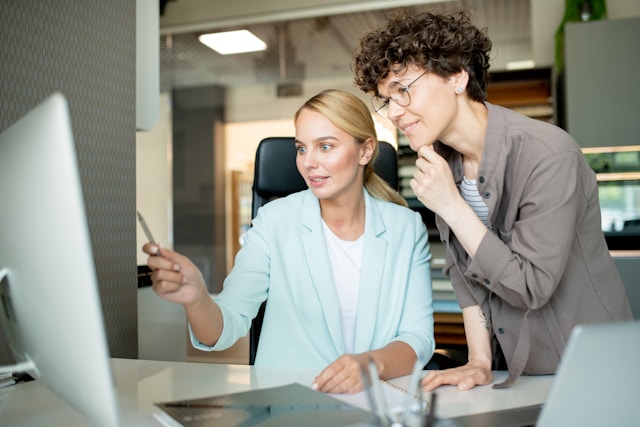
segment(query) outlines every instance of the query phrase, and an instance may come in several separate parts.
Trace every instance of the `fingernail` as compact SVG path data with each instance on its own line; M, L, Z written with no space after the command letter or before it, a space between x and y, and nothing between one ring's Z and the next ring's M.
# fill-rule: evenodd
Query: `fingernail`
M174 264L173 266L173 270L176 271L180 271L180 266L178 264Z
M314 382L311 385L311 389L314 390L318 390L319 388L318 384Z
M150 250L153 255L157 255L159 253L159 249L158 246L154 246L156 245L152 246L151 246Z

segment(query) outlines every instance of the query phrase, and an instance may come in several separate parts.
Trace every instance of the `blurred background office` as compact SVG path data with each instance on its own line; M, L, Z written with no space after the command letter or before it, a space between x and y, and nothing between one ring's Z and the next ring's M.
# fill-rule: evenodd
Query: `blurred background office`
M183 314L150 294L150 289L137 287L137 267L146 261L139 248L145 238L135 221L136 208L143 213L157 240L190 256L202 269L213 293L218 291L238 249L241 232L249 226L253 158L259 141L268 136L293 136L292 114L306 98L329 86L349 91L369 100L352 85L351 54L364 30L383 21L391 7L409 7L417 11L445 12L461 7L470 8L476 24L486 28L494 44L490 101L567 128L584 148L602 184L603 227L614 250L640 250L638 226L640 215L640 121L633 103L640 98L640 88L632 83L640 71L640 52L634 44L639 35L640 3L635 0L607 0L607 19L591 15L600 1L515 0L389 1L294 0L229 2L200 0L78 2L67 0L40 2L6 0L0 3L0 25L3 41L0 48L1 97L0 132L57 89L69 96L109 343L113 357L183 360L203 358L188 348ZM464 333L448 282L436 274L443 254L430 213L419 205L402 179L412 175L413 155L393 127L378 117L379 137L398 146L402 192L414 209L419 210L433 234L435 280L434 291L440 303L436 340L464 347ZM264 43L262 50L233 54L221 54L201 42L200 35L246 29ZM578 21L564 24L563 70L558 69L556 33L565 16L565 6L581 8ZM217 357L221 361L244 361L245 347ZM0 335L0 361L9 362L12 353ZM135 93L151 83L151 93Z

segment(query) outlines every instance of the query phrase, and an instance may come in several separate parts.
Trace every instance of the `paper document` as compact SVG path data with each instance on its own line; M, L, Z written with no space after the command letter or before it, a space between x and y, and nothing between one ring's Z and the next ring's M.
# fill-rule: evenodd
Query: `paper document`
M368 410L357 407L335 397L299 384L290 384L283 386L199 399L159 403L155 404L180 425L186 427L224 426L260 427L305 426L303 427L362 426L373 425L373 416Z

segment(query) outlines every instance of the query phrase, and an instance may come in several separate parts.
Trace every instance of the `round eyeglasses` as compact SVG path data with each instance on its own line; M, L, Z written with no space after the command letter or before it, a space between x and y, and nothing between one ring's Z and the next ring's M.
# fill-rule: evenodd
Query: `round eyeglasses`
M409 92L409 88L423 76L428 72L426 71L407 85L403 85L396 81L389 83L388 90L389 97L386 98L378 95L374 96L371 101L374 111L384 118L388 118L389 107L388 107L390 100L402 107L406 107L410 105L411 99Z

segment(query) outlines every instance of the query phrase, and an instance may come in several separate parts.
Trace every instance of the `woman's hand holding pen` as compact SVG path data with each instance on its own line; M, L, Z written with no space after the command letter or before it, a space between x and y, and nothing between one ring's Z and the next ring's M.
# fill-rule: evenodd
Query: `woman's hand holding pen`
M147 261L147 265L151 268L152 272L151 276L153 284L153 290L161 297L166 300L187 305L194 304L204 297L209 298L207 288L200 271L188 258L178 253L171 250L152 243L148 243L143 246L144 252L150 255Z

